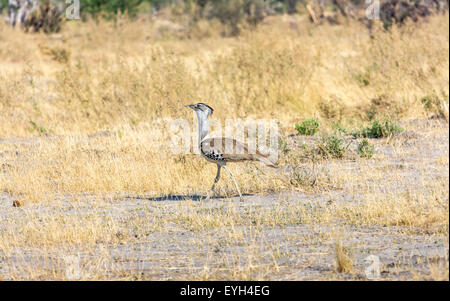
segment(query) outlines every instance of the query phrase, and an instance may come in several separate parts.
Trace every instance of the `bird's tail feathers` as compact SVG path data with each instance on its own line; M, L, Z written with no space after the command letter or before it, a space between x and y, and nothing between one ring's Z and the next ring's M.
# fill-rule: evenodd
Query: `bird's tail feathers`
M257 156L257 160L269 167L273 168L277 168L279 167L277 163L269 159L269 155L264 155L260 153L258 153Z

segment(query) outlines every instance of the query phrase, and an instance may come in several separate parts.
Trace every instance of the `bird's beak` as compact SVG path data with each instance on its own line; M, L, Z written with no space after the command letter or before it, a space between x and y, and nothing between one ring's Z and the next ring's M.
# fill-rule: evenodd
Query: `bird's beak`
M187 107L193 109L193 106L195 105L187 105L184 107Z

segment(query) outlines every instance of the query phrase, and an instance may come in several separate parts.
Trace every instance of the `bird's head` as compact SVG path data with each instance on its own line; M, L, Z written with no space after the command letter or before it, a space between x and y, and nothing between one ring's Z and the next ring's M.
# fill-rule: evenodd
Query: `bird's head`
M205 115L207 116L212 115L213 111L214 111L211 107L206 104L202 103L198 103L196 104L187 105L184 107L188 107L192 109L198 113L199 114Z

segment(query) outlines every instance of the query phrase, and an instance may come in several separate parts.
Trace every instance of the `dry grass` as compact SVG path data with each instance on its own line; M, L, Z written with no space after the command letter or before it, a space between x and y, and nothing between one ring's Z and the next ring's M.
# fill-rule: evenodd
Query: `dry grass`
M335 245L336 257L336 267L338 272L343 273L351 273L354 271L353 262L349 253L349 252L348 248L344 247L341 242L337 242Z
M42 35L27 35L0 25L0 36L2 40L0 83L0 137L8 138L44 136L64 136L36 147L9 150L18 154L8 158L8 166L0 183L0 189L26 195L34 200L42 199L44 195L68 192L129 192L184 193L197 189L205 189L203 181L214 177L214 167L204 169L188 156L176 159L166 145L171 133L156 122L161 118L192 117L182 105L201 100L216 108L215 118L222 122L226 118L276 118L290 132L294 123L303 117L318 115L323 123L364 121L368 114L389 114L393 118L417 118L440 112L428 112L421 101L426 96L448 104L448 21L445 16L439 16L420 26L412 24L389 33L380 31L372 41L366 29L359 24L315 27L299 19L297 30L292 29L281 19L273 19L271 24L237 38L176 41L155 38L145 34L146 22L138 21L115 26L105 23L69 23L59 40ZM282 180L253 181L244 181L240 179L242 185L273 190L285 185ZM86 137L103 131L110 133L110 137L86 142L71 137ZM208 171L202 177L200 169ZM165 177L168 173L178 177Z
M364 275L360 259L368 254L383 254L389 270L385 279L448 279L448 266L428 255L420 268L403 259L423 242L448 250L448 161L449 29L448 15L432 17L424 24L409 24L391 31L375 30L375 39L370 39L367 29L358 23L316 27L300 17L274 17L254 31L244 31L240 37L227 38L211 33L209 38L181 40L157 34L156 25L142 20L119 23L68 23L60 37L20 33L0 24L0 189L8 205L0 215L0 276L5 279L66 279L64 256L73 255L80 259L83 279L200 279L208 280L225 279L263 280L278 279L361 279ZM288 143L280 159L281 166L304 171L295 182L290 172L259 171L251 164L231 165L243 192L256 194L249 203L239 204L222 198L211 201L156 202L153 196L206 194L215 176L215 167L194 155L173 155L168 142L172 134L163 118L187 118L193 125L194 116L182 106L201 100L215 108L214 117L223 123L226 118L274 118L280 121L281 139ZM330 130L336 121L349 128L366 123L369 117L386 115L401 121L406 130L418 133L419 137L411 140L401 136L371 141L375 146L374 158L368 160L347 154L341 159L311 157L316 140L295 136L294 123L310 116L319 119L321 133ZM335 225L342 227L352 248L351 258L331 234ZM236 193L226 174L218 185L220 196L231 197ZM274 194L280 191L294 191L301 194L292 199ZM409 120L441 118L424 126ZM12 208L12 199L24 200L24 206ZM363 240L360 231L376 238ZM386 244L391 246L390 253L383 253ZM335 273L336 258L340 272Z

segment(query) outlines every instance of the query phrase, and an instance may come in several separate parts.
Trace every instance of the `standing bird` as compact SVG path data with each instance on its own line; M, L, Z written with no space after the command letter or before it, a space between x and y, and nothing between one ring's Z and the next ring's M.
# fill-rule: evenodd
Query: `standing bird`
M217 173L210 191L214 192L215 184L219 181L221 168L224 167L230 175L238 191L241 201L243 200L241 192L233 175L230 170L226 166L227 162L259 161L270 167L275 168L279 167L275 163L268 159L269 155L264 155L256 150L254 154L249 152L248 145L231 138L209 138L208 136L210 128L209 123L209 116L213 114L213 109L209 106L203 103L194 104L185 106L193 109L196 113L198 121L199 140L199 150L203 157L208 161L217 164Z

